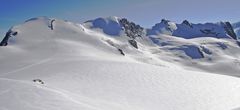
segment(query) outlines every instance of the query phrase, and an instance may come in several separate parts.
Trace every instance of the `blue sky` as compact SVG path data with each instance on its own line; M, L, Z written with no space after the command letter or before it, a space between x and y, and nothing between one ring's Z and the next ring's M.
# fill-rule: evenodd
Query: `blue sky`
M92 19L99 17L114 16L125 17L145 27L150 27L156 23L161 21L162 17L173 21L180 22L186 19L194 23L203 22L232 21L233 22L240 21L240 1L238 0L0 0L0 35L3 36L6 31L13 25L19 24L32 17L45 16L68 20L76 22L83 22L87 20Z

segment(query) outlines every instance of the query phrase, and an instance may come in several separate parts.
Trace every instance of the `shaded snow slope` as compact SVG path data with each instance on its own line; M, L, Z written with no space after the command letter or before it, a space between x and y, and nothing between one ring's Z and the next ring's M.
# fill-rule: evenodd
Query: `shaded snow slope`
M131 38L125 35L114 37L87 27L86 25L77 24L61 20L45 18L30 19L22 25L15 26L10 30L18 32L17 36L11 36L7 46L0 47L0 70L0 109L7 110L65 110L67 109L76 110L157 110L161 109L168 110L230 110L239 108L240 98L240 78L223 75L214 74L206 72L196 72L197 67L198 68L215 72L225 71L223 67L229 68L231 65L233 70L225 70L231 72L238 71L232 62L228 59L234 59L239 57L238 47L232 39L222 39L208 38L208 40L202 38L189 40L165 35L142 36L134 39L137 43L138 49L134 47L128 42ZM195 50L194 53L202 52L205 58L199 59L193 59L188 56L188 46L190 50ZM33 82L34 78L42 80L44 84ZM184 68L190 67L193 71L184 70ZM122 55L119 49L126 54ZM209 67L214 68L212 71ZM204 45L204 48L199 47Z
M160 59L177 64L182 65L180 66L189 69L195 69L220 74L230 75L239 77L240 65L239 60L240 54L239 49L240 49L235 40L229 39L219 39L208 37L203 37L192 39L186 39L165 35L159 35L155 36L150 36L150 38L158 45L160 49L159 50L155 50L154 54L160 57Z

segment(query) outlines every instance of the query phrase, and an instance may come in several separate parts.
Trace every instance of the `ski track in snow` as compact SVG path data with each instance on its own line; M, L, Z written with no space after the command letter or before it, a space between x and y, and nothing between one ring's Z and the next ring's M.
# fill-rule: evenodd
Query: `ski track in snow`
M66 92L61 92L65 90L56 89L56 88L54 89L45 85L37 84L38 83L28 81L20 80L5 78L0 78L0 80L10 81L11 82L20 83L36 87L39 89L43 89L43 90L55 93L60 95L70 101L83 106L89 108L91 108L93 110L100 110L100 109L86 103L81 102L68 95L69 94L73 94L69 92L65 91ZM0 92L0 97L1 95L2 94L7 93L10 89ZM75 96L77 96L76 94ZM87 101L86 99L85 101Z
M51 59L52 58L49 58L42 60L32 64L24 66L24 67L14 70L9 72L3 73L0 74L0 77L2 77L6 75L18 72L22 71L27 69L38 65L43 64L50 61Z

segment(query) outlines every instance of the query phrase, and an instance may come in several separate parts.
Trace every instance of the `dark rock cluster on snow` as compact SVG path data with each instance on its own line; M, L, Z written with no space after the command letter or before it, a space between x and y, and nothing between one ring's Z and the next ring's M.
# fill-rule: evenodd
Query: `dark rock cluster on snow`
M129 43L134 47L137 49L138 49L138 46L136 41L134 40L129 40Z
M128 41L130 42L129 43L134 47L137 49L138 49L137 43L135 39L137 37L141 37L145 34L144 32L144 28L139 25L136 24L132 22L130 22L125 18L121 19L119 21L122 26L124 29L126 35L132 39Z
M164 24L165 25L165 29L171 32L175 31L170 27L169 21L170 23L170 20L162 19L160 24Z
M125 54L122 49L119 49L118 47L118 51L119 51L121 55L125 56Z
M51 20L48 27L52 30L54 29L53 26L54 28L53 24L55 20L54 18L53 20Z
M7 46L8 45L8 41L10 37L15 36L19 33L14 31L13 31L10 29L6 34L2 41L1 40L0 46Z
M142 37L144 34L144 28L139 25L134 24L136 23L130 22L125 18L119 20L120 23L123 27L127 36L134 39L137 37Z
M190 27L191 28L193 28L192 24L188 21L186 20L185 20L181 23L184 24Z
M237 40L237 37L236 33L235 33L233 28L230 22L221 22L221 23L223 26L227 34L233 38L233 39Z

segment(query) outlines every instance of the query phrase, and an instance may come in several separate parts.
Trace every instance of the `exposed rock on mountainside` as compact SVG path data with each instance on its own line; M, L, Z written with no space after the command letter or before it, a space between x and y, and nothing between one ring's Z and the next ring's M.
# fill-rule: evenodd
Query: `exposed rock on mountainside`
M2 41L1 40L0 46L7 46L9 41L9 38L13 36L15 36L19 33L15 31L13 31L10 29L6 34Z
M184 24L190 27L191 28L193 28L192 24L188 21L186 20L185 20L181 23Z
M119 20L119 21L121 25L122 25L127 36L134 39L137 37L141 37L144 36L145 32L144 34L144 28L139 25L134 24L136 23L130 22L125 18L122 19Z
M237 37L232 26L230 22L222 22L224 28L227 34L233 38L233 39L237 40Z

